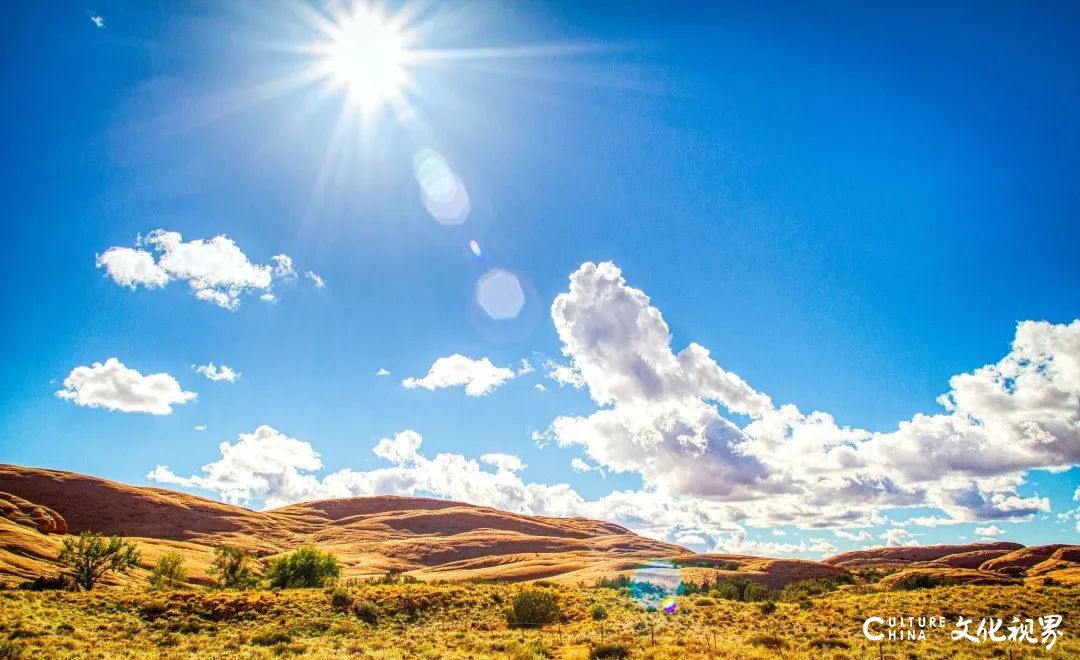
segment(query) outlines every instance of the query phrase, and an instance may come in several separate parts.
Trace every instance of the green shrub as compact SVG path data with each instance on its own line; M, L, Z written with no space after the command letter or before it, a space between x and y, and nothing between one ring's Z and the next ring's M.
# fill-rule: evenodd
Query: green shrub
M754 582L747 584L743 592L743 600L748 602L761 601L767 601L771 596L771 592L767 586Z
M737 601L742 600L742 591L745 586L745 582L740 583L739 581L731 580L723 580L717 582L713 588L713 593L719 598L727 600Z
M332 592L330 601L332 608L336 611L344 613L351 610L354 602L354 598L348 590L339 587Z
M521 589L515 596L509 609L506 614L507 623L512 627L540 627L554 622L558 619L560 612L555 594L547 590L533 589Z
M769 600L762 603L760 607L760 610L763 615L767 615L771 614L776 611L777 607L776 602Z
M18 589L32 591L59 590L70 590L74 586L67 576L62 575L54 577L49 577L39 576L29 581L25 581L19 584Z
M152 589L174 589L186 583L187 576L182 555L177 552L168 552L160 557L152 570L148 580Z
M589 656L591 660L614 659L621 660L630 657L630 649L626 644L620 643L609 643L596 646L591 648Z
M250 553L245 549L236 546L222 545L214 548L214 559L208 570L208 574L215 578L217 587L225 589L246 589L257 585L257 579L250 566L253 559Z
M608 615L605 608L601 605L597 604L592 608L591 613L592 618L596 621L600 621L606 619Z
M266 575L270 588L319 588L335 581L340 577L341 570L339 561L335 555L310 546L305 546L293 552L275 558L270 562Z
M808 643L808 647L816 649L850 649L850 643L842 639L830 638L815 638Z
M381 611L375 604L365 601L360 601L353 604L351 610L354 616L362 622L372 625L376 625L381 615Z
M934 575L921 573L906 576L902 576L891 586L895 590L914 590L935 588L956 583L956 581Z

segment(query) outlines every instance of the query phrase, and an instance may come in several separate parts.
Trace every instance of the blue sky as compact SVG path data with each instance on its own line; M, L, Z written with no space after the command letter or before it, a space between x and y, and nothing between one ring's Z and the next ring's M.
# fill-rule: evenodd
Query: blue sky
M794 3L729 3L681 14L660 3L461 4L449 9L392 5L384 14L410 17L406 47L432 56L401 65L411 82L398 104L351 105L334 72L294 87L284 83L325 63L318 26L346 22L324 9L319 23L297 2L235 4L102 2L94 5L23 3L6 9L1 208L9 244L0 400L0 461L73 470L142 485L160 464L159 483L257 506L299 498L387 491L430 493L538 513L601 515L696 548L813 556L873 544L975 539L977 529L1026 544L1076 539L1080 450L1080 323L1080 224L1077 29L1080 9L1067 3L895 4L828 3L811 11ZM193 285L190 262L168 247L222 236L267 285ZM815 445L822 462L801 472L754 422L774 418L783 403L798 406L787 433L808 427L813 410L831 414L837 432ZM936 398L954 390L961 416L981 419L968 440L990 457L970 465L947 449L963 432L896 433L901 420L946 413ZM448 226L432 216L416 171L419 155L462 186L470 205L464 222ZM478 282L495 268L517 279L524 303L512 319L492 319L477 302ZM702 369L735 377L749 389L722 395L674 358L650 308L666 322L675 356L693 342L711 352ZM116 402L151 374L167 374L171 414L122 411ZM101 255L146 255L165 285L123 279L123 268ZM453 354L476 360L449 375L432 373L432 390L402 385ZM436 384L479 375L503 381L480 396ZM209 380L192 368L212 362L240 372L235 382ZM949 379L1010 357L1016 360L955 389ZM198 287L235 291L225 306L197 298ZM787 518L784 507L816 497L834 501ZM1053 440L1012 451L1034 424ZM580 388L547 377L559 365L576 371ZM513 454L526 466L478 462L483 454ZM113 357L135 376L93 370ZM159 228L182 238L147 242ZM90 369L78 384L64 385L78 367ZM272 272L283 253L294 267ZM1056 396L1053 411L1031 401ZM1022 320L1047 323L1019 334ZM561 293L569 310L552 315ZM572 470L574 457L597 469Z

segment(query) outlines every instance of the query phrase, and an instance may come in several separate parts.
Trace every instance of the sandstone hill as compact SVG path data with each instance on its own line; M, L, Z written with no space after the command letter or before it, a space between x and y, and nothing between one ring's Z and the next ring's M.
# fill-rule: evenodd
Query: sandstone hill
M738 555L697 555L682 547L638 536L620 525L588 519L529 516L451 501L412 497L374 496L303 503L260 512L166 489L137 487L70 472L0 465L0 582L10 585L39 576L55 576L60 570L54 559L65 535L89 530L134 538L142 553L141 568L116 582L140 582L160 555L171 550L183 553L193 583L205 583L214 545L225 543L243 546L262 558L311 543L339 555L345 577L376 576L397 569L423 580L484 579L518 581L544 579L575 584L632 572L655 561L668 561L682 567L683 579L696 581L728 574L778 587L793 581L848 574L845 568L809 561L771 559Z

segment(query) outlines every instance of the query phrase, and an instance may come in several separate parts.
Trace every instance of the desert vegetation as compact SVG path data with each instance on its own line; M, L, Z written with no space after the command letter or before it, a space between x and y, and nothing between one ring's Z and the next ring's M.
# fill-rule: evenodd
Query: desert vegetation
M1052 612L1065 616L1066 626L1080 616L1076 587L1029 585L991 586L948 586L925 590L876 590L857 592L843 588L807 595L811 609L783 599L752 602L696 594L679 596L673 613L646 610L624 589L561 585L534 586L484 582L434 583L351 579L326 588L220 590L209 588L172 590L116 587L85 592L0 590L0 657L81 657L89 654L124 657L261 657L286 656L385 658L672 658L689 657L786 658L878 658L879 647L861 635L862 621L871 613L932 611L953 620L959 615L1038 616ZM935 630L926 642L885 642L880 650L885 658L986 658L997 648L1001 657L1078 657L1080 644L1068 631L1049 653L1042 647L1018 642L981 646L949 639L948 630ZM539 618L549 623L522 626Z

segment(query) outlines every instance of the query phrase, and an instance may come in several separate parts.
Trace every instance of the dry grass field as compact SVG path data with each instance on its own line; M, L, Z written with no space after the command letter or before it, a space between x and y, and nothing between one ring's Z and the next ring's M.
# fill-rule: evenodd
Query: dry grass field
M279 656L385 658L588 658L601 641L601 624L590 615L598 604L607 611L602 625L604 640L628 651L632 658L988 658L1080 658L1080 587L1027 584L1007 586L956 586L910 591L881 591L853 585L797 603L779 602L770 614L762 604L699 596L679 597L675 613L647 612L625 591L607 588L555 585L528 586L484 583L438 584L378 584L353 581L347 589L231 592L205 589L163 592L132 588L99 589L88 593L0 591L0 657L263 658ZM957 617L982 618L1037 617L1048 614L1063 615L1062 635L1050 653L1040 643L952 641L949 636ZM868 642L861 633L864 618L873 615L944 616L948 627L928 630L926 641ZM537 629L512 629L503 614L516 592L524 587L552 591L558 599L562 621Z

